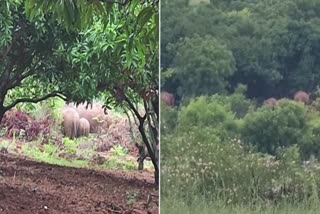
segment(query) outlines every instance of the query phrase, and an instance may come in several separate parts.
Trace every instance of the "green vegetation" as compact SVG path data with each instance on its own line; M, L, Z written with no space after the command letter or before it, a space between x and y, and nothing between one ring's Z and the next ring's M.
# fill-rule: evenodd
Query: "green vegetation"
M278 0L272 1L268 0L256 1L246 0L242 1L232 0L211 0L209 4L201 4L189 5L190 0L162 0L161 39L161 56L162 78L166 78L162 83L162 88L167 91L172 92L181 100L200 95L211 95L216 93L233 92L239 83L244 84L248 87L247 95L251 98L286 97L292 97L293 93L301 89L310 92L314 92L319 84L320 79L319 70L320 64L318 60L320 51L318 44L320 40L319 27L320 17L319 13L320 3L313 0Z
M0 151L3 150L9 151L8 152L13 150L15 146L15 145L11 143L8 141L1 141L0 144Z
M55 150L54 146L49 145L44 148L44 151L40 151L38 147L34 145L24 144L21 150L23 154L27 155L27 156L46 163L54 164L63 166L78 167L88 167L89 161L87 160L80 160L72 159L66 160L68 159L58 157L55 153L51 153Z
M112 154L116 156L122 157L126 155L128 152L128 150L120 145L115 145L117 146L113 146L110 151L111 153Z
M220 214L303 214L317 214L319 211L319 205L314 205L310 206L307 202L303 204L295 205L290 204L292 203L283 203L275 206L268 204L261 203L256 204L251 207L244 205L234 205L225 206L225 201L217 201L209 203L206 202L206 199L195 196L193 201L188 204L185 202L174 197L167 198L161 202L161 212L165 213L186 214L200 213L203 214L213 214L211 213Z
M217 0L205 1L175 0L163 0L161 12L161 68L161 89L175 95L177 106L171 107L162 105L161 114L161 209L162 213L318 213L320 192L320 141L319 75L320 31L320 3L313 0L267 0L257 1ZM309 94L302 95L311 102L301 103L291 100L299 89ZM274 105L263 101L271 97L276 98Z
M292 209L293 213L317 203L320 192L320 162L318 161L320 144L318 140L319 132L318 123L320 115L312 106L308 106L289 100L281 100L274 109L267 106L259 106L237 93L229 96L221 95L203 96L192 99L184 105L177 109L171 109L167 107L162 109L163 124L173 124L172 118L166 115L171 115L173 111L177 113L177 119L173 130L166 130L162 136L161 153L162 168L161 175L161 196L163 201L168 201L169 204L163 203L164 209L175 209L180 213L178 205L188 204L186 210L199 208L195 202L193 207L188 206L197 198L205 198L201 207L212 209L221 209L221 213L239 209L239 213L251 210L252 213L258 213L261 208L266 214L279 209L280 213ZM234 108L234 103L239 103L238 108ZM170 203L173 199L178 201L174 204ZM239 97L243 98L240 103Z
M65 149L67 153L75 154L78 146L79 145L79 141L77 140L72 140L67 137L64 137L62 142L63 142L64 149Z
M126 196L127 204L130 205L134 205L136 203L136 199L139 194L138 192L132 191L128 191Z
M128 160L125 160L120 157L116 156L110 156L104 164L107 168L114 169L132 170L137 169L136 162Z
M0 151L5 152L16 153L20 153L29 157L37 160L42 162L64 166L92 168L101 169L105 168L112 169L134 170L138 167L136 161L130 160L126 158L128 151L127 149L119 145L113 146L110 152L111 156L106 159L102 159L104 163L97 164L95 161L95 157L100 154L96 151L96 144L92 142L92 138L83 137L73 140L67 138L63 138L60 146L56 145L53 141L49 140L49 143L45 144L42 144L42 138L35 141L27 142L20 141L19 144L21 144L21 150L17 149L18 142L13 138L11 142L8 140L4 140L0 142ZM152 164L145 167L148 168L153 168Z

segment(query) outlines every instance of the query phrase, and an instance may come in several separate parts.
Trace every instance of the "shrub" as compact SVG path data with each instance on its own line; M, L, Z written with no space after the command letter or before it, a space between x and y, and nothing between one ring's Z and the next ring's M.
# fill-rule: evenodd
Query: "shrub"
M242 130L242 134L244 141L257 147L258 151L268 153L274 155L276 154L276 150L280 147L287 147L296 144L300 147L310 144L312 140L310 130L307 123L307 110L302 104L287 100L279 101L279 106L274 109L274 110L264 106L260 108L255 112L248 114L244 119L244 124Z
M254 108L254 106L252 102L246 98L244 94L240 91L240 92L235 91L237 92L229 96L219 95L217 95L217 94L210 97L211 102L216 102L222 105L227 109L231 111L236 117L237 118L242 118L250 111Z
M198 129L206 129L211 132L217 134L219 137L224 138L232 137L234 135L238 132L238 124L235 119L235 115L231 111L229 107L229 109L225 106L215 101L212 101L212 98L203 96L195 99L190 102L188 106L182 108L178 115L178 125L177 130L181 133L191 130L196 127Z
M172 108L165 105L161 105L161 135L164 136L162 135L172 134L176 127L177 123L178 112L176 108Z
M2 126L5 127L5 135L8 137L18 136L29 141L36 139L40 134L45 135L49 134L50 131L49 118L41 119L36 120L35 118L31 116L24 112L17 110L9 110L4 116L2 122Z

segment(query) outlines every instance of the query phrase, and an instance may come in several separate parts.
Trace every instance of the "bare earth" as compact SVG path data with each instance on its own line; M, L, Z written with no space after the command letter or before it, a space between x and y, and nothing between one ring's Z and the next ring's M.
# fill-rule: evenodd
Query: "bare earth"
M38 162L22 157L10 154L4 154L0 153L0 213L15 214L29 214L46 213L59 214L70 213L74 214L117 213L123 213L127 214L132 213L144 214L149 213L158 213L158 203L159 197L157 188L153 183L153 177L151 172L140 172L136 171L132 172L116 171L97 171L85 169L57 166Z

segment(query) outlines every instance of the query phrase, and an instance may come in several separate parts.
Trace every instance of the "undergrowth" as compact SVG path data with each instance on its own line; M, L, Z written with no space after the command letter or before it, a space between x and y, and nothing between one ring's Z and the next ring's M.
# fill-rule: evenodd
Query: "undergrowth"
M35 159L46 163L64 166L75 167L87 167L88 165L88 161L86 160L67 160L63 158L60 158L50 153L53 152L53 148L50 146L45 147L45 148L49 150L45 151L41 151L35 146L24 144L21 149L23 153L24 154L30 157Z

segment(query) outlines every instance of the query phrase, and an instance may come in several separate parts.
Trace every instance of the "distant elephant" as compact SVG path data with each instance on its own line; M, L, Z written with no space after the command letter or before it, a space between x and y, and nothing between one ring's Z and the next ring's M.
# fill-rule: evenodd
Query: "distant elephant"
M78 128L79 122L79 115L75 109L71 108L66 108L62 110L63 120L63 125L64 135L70 138L70 139L74 139L77 135Z
M90 131L90 124L88 120L84 118L80 118L79 122L78 131L78 135L76 136L88 136Z
M307 92L301 91L299 91L295 93L294 98L295 101L305 103L303 104L308 104L309 102L309 94L305 93Z
M173 94L166 92L161 92L161 101L165 103L166 105L174 107L172 106L175 106L175 98Z
M268 106L266 107L275 108L278 104L278 103L276 99L272 97L273 98L270 98L264 101L264 105Z

